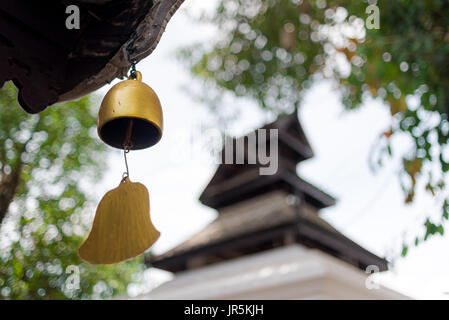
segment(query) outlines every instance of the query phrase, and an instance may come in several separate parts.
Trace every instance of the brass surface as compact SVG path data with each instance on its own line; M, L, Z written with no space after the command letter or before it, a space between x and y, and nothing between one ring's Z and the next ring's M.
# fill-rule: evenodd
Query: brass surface
M163 116L160 102L156 94L149 86L142 82L141 72L135 71L136 79L129 79L121 82L113 86L104 97L99 112L97 122L98 133L101 139L107 144L119 149L124 149L127 130L130 124L130 120L133 120L131 139L132 145L131 150L143 149L150 147L158 142L162 138L163 124Z
M160 235L159 231L153 225L150 218L150 213L149 194L147 189L142 183L133 183L127 177L118 187L110 191L103 197L98 206L91 231L88 236L78 249L79 256L85 261L91 264L98 264L102 265L118 263L135 257L141 254L146 250L153 245Z

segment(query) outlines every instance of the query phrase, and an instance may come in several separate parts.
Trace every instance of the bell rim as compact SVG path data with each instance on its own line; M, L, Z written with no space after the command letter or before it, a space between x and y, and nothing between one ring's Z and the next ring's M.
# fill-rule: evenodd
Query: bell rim
M142 147L133 147L129 149L131 150L142 150L148 148L149 148L155 145L162 139L163 131L163 125L160 126L155 122L142 117L132 116L118 116L113 119L113 120L122 119L135 119L142 120L150 124L155 127L158 132L158 135L156 140L150 145ZM117 147L110 144L105 140L101 134L101 130L107 122L104 122L101 126L97 125L97 133L100 139L106 144L111 147L116 148L114 149L124 150L124 147Z

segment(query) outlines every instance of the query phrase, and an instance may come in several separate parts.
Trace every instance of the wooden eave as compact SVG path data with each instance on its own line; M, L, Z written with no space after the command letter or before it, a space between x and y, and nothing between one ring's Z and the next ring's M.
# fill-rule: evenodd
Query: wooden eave
M335 205L336 201L333 197L316 187L305 181L289 170L281 169L274 175L267 175L263 176L259 175L258 167L254 165L252 169L242 174L215 184L210 184L204 191L200 197L200 202L214 209L219 209L235 203L249 199L256 196L276 190L284 190L293 194L303 194L306 202L320 209ZM225 170L225 165L221 165L220 169Z
M205 265L231 259L237 257L255 253L274 248L273 244L283 245L286 234L293 234L296 243L302 244L310 248L318 249L342 260L362 270L366 270L369 265L377 265L380 271L388 270L388 262L383 258L379 257L360 246L339 232L328 227L326 222L317 216L313 218L299 215L294 219L275 226L270 226L250 232L245 231L237 232L232 237L224 237L215 241L196 246L175 248L161 255L153 255L147 258L146 262L149 267L154 267L175 273L189 269L189 261L196 258L201 257Z
M0 5L0 88L7 81L12 80L19 90L18 102L28 113L37 113L43 111L46 107L55 103L75 99L93 92L116 78L121 78L126 75L133 61L137 62L149 55L156 47L169 20L184 0L66 0L46 1L21 0L17 1L3 1ZM65 21L68 16L64 11L68 5L79 5L81 18L80 29L68 30L65 26Z

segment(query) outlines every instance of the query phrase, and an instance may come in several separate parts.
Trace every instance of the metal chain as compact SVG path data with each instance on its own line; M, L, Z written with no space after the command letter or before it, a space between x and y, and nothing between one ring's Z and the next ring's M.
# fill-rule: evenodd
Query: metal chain
M134 62L136 61L132 62L131 69L130 68L129 78L136 79L136 62Z

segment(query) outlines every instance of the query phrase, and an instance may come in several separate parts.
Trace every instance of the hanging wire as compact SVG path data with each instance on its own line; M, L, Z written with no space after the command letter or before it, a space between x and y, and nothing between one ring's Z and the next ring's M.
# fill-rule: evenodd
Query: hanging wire
M123 147L124 151L124 158L125 162L126 172L123 173L122 178L122 182L125 182L129 177L129 169L127 159L127 155L130 151L132 149L133 145L131 138L132 130L133 126L133 122L132 118L129 122ZM129 78L136 79L136 61L128 61L131 63L131 67L129 75Z
M124 158L125 162L126 172L124 172L122 176L122 181L124 182L128 177L129 179L129 169L127 159L127 155L133 147L133 144L131 138L133 127L133 119L130 119L127 128L125 140L123 145L124 153Z
M126 179L129 178L129 171L127 159L127 152L128 154L130 150L127 148L125 148L124 151L124 156L126 171L123 173L122 178L122 182L125 182Z

